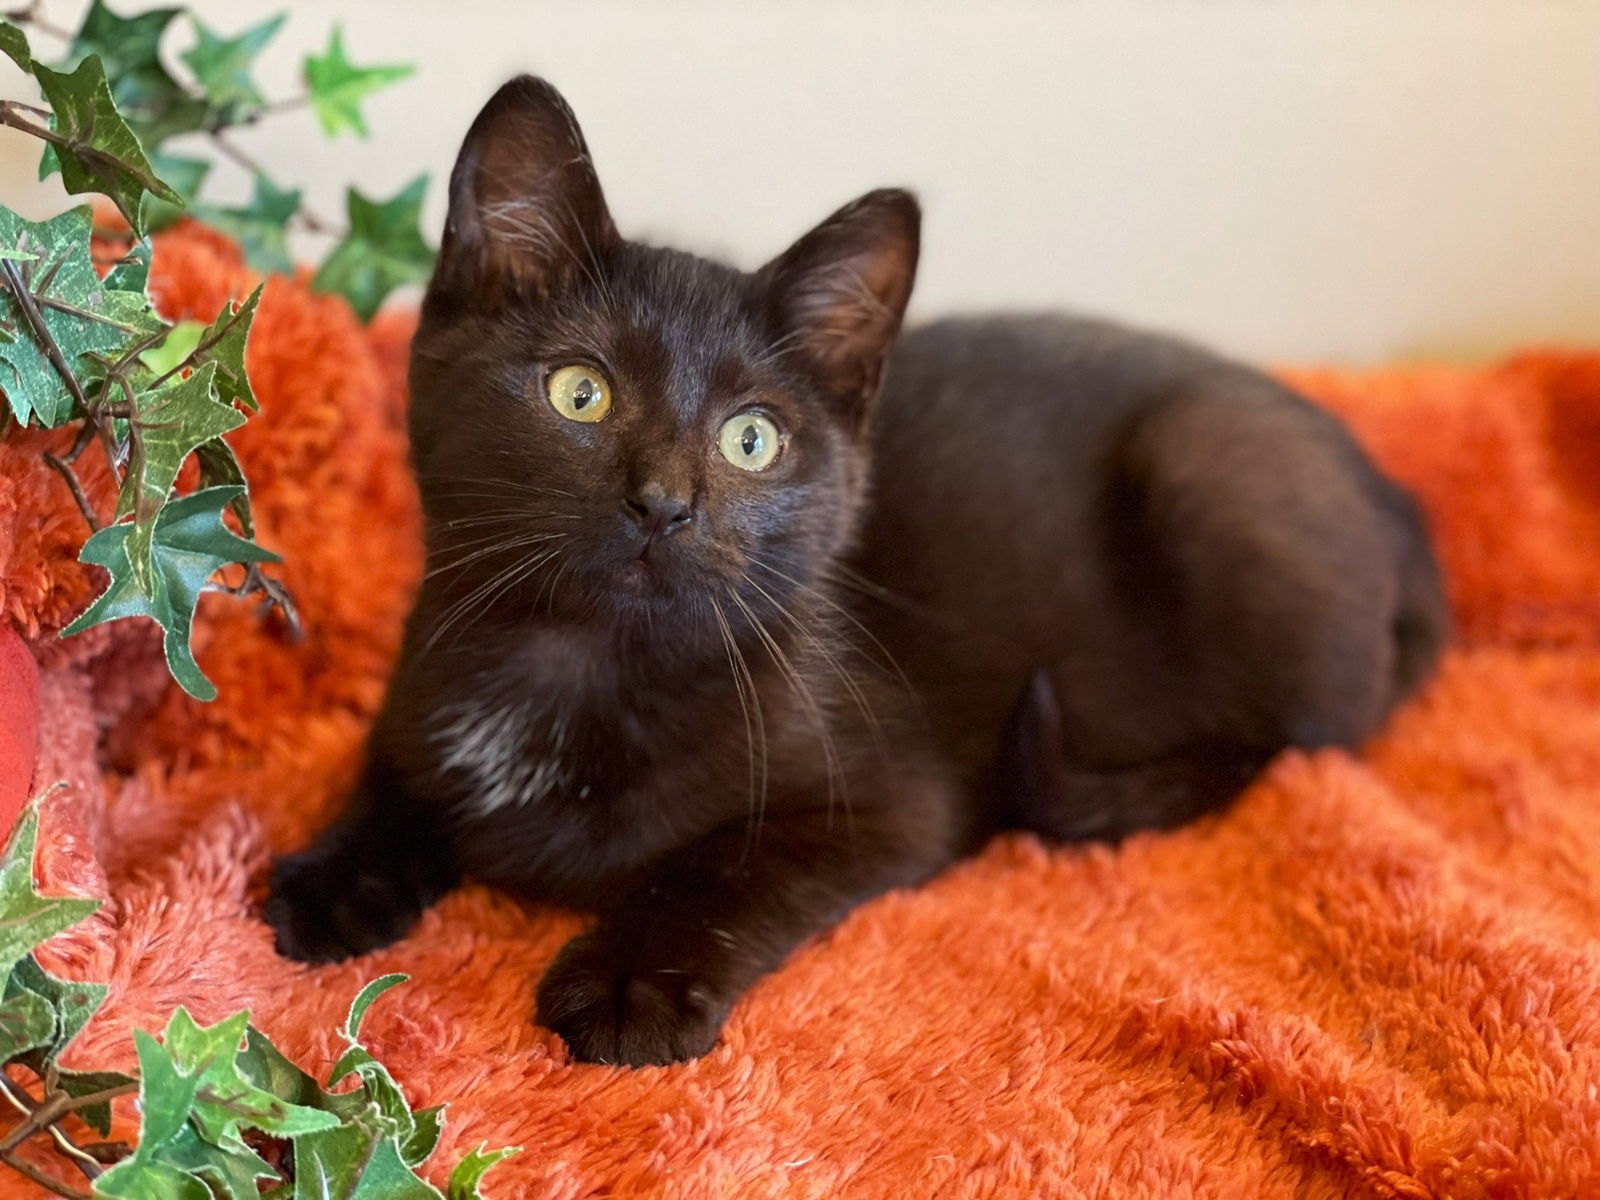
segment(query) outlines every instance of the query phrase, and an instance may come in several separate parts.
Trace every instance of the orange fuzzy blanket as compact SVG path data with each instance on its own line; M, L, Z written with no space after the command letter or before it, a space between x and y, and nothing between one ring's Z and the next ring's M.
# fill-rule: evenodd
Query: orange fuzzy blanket
M46 818L45 885L105 897L99 914L46 948L55 971L110 982L110 1002L74 1049L75 1065L132 1066L130 1027L158 1028L179 1003L208 1023L244 1006L290 1055L325 1069L333 1031L360 982L394 969L414 977L369 1017L370 1039L418 1104L451 1103L439 1164L481 1141L526 1147L488 1179L490 1196L1140 1197L1575 1196L1600 1190L1600 445L1600 354L1530 354L1486 370L1290 371L1294 382L1350 419L1374 454L1425 499L1448 571L1458 639L1439 677L1364 754L1287 755L1227 814L1111 849L1047 849L1026 836L1006 839L922 889L881 898L802 951L738 1006L715 1053L691 1066L633 1071L575 1064L531 1019L534 982L581 917L526 909L477 886L450 896L399 946L348 964L312 969L278 959L258 914L266 862L324 824L356 767L364 728L379 700L421 554L401 429L405 317L363 333L341 304L282 279L269 283L249 352L262 410L234 441L253 483L262 542L280 552L309 633L297 646L231 598L204 600L195 649L222 696L208 707L167 683L153 630L133 622L55 640L95 588L71 552L85 533L62 485L37 459L45 434L0 443L0 615L32 645L40 666L40 755L34 782L72 782ZM252 282L226 242L190 226L160 244L157 291L168 314L206 316Z

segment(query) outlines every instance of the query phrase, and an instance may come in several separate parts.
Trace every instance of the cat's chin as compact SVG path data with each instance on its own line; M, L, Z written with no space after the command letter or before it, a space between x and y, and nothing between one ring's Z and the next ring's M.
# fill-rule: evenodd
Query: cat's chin
M696 605L696 595L704 590L704 585L693 578L694 573L657 561L635 559L609 571L603 592L612 611L621 616L635 615L654 618L664 613Z

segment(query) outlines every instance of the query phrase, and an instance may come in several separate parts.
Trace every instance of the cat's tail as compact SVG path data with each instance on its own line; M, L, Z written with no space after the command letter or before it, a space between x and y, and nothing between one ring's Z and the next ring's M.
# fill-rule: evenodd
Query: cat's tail
M1036 670L1013 711L997 760L997 783L1008 823L1061 841L1119 840L1138 830L1171 828L1227 804L1250 784L1281 747L1205 741L1144 762L1104 769L1079 766L1066 759L1060 708L1049 672ZM1396 532L1398 597L1389 633L1393 637L1392 685L1386 710L1392 710L1419 688L1435 670L1449 635L1449 617L1443 582L1421 509L1409 493L1383 479L1383 502Z
M1014 711L998 763L998 787L1006 808L1005 824L1060 841L1118 841L1140 830L1174 828L1228 803L1250 783L1273 755L1262 748L1213 744L1184 749L1144 763L1108 769L1086 769L1067 762L1063 756L1060 710L1048 672L1036 670Z

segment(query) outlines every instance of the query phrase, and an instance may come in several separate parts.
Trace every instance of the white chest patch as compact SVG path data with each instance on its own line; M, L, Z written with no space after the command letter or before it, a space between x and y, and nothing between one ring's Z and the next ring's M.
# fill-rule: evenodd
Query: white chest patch
M441 709L434 722L431 738L439 749L441 768L463 774L473 788L462 806L480 813L533 804L568 782L562 759L567 733L566 718L558 713L553 718L530 705L486 706L482 704L458 704Z

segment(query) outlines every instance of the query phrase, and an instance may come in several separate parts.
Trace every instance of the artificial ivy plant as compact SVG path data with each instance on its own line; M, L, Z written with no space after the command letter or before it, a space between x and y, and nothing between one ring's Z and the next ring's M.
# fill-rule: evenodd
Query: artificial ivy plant
M33 223L0 205L0 438L24 429L71 430L43 454L85 519L81 561L106 569L108 586L63 635L111 620L143 616L160 624L172 677L199 700L216 695L191 653L189 635L198 598L207 589L262 596L296 630L293 600L264 567L278 558L256 542L247 481L226 438L260 407L245 369L246 348L262 290L226 305L210 322L171 323L154 310L147 289L152 233L189 213L237 239L249 263L264 273L291 270L286 232L300 227L332 244L311 285L344 296L366 321L395 287L425 279L434 257L418 226L425 176L381 203L350 187L344 227L308 210L299 191L269 177L233 140L233 131L279 112L307 108L329 136L366 133L363 99L410 74L409 66L354 66L336 25L323 52L303 58L304 94L276 102L264 97L252 78L253 64L285 22L282 15L228 36L177 7L123 15L94 0L77 31L60 29L33 3L0 22L0 50L34 81L38 97L0 100L0 123L40 139L42 178L58 171L68 194L104 196L121 220L98 225L89 206ZM395 1079L359 1040L363 1019L374 1000L405 977L385 975L359 992L340 1031L346 1051L321 1083L291 1063L241 1012L207 1027L179 1007L160 1034L134 1033L138 1075L62 1068L59 1058L105 998L103 985L56 978L37 962L36 947L95 911L96 901L39 896L31 871L40 820L37 800L18 821L0 859L0 1094L17 1119L0 1133L0 1193L9 1170L64 1198L139 1200L441 1200L443 1194L416 1174L440 1140L445 1108L412 1111ZM232 208L205 201L202 189L219 159L251 173L251 200ZM472 1200L485 1171L512 1151L478 1147L449 1175L448 1200ZM75 467L90 452L101 454L118 487L110 512L94 507ZM113 1101L136 1094L140 1123L135 1141L111 1141ZM163 49L185 31L190 41L173 70ZM191 458L199 486L180 495L177 481ZM28 32L53 40L61 53L39 57ZM22 1151L36 1143L54 1151L48 1157Z

